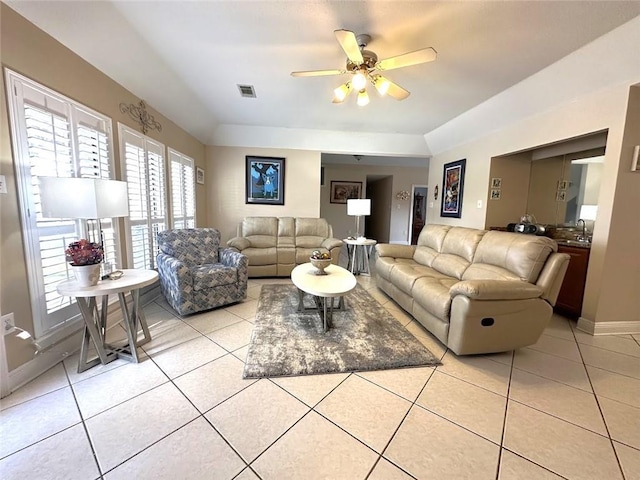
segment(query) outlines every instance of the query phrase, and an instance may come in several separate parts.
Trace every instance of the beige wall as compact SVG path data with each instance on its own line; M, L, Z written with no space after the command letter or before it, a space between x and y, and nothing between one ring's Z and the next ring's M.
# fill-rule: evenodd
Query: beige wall
M339 238L344 238L349 235L349 231L355 231L355 218L347 216L346 205L330 203L330 180L336 180L359 181L363 182L363 199L366 191L367 175L377 178L387 176L393 176L391 202L386 206L390 208L389 242L404 243L408 242L409 219L411 206L410 200L399 200L395 198L396 193L403 190L411 192L412 185L426 184L428 169L417 167L362 166L340 165L326 165L325 170L325 185L322 189L321 198L321 216L329 221L333 225L335 235Z
M518 222L521 217L527 212L527 196L522 194L529 189L531 164L531 156L530 152L492 158L490 169L490 179L499 178L503 181L500 188L500 200L491 200L491 192L492 188L490 183L487 192L487 204L485 224L485 228L496 227L505 227L510 223Z
M629 233L629 219L638 215L632 211L638 206L638 174L627 174L631 160L631 145L640 143L635 134L625 130L630 85L622 84L600 90L503 128L487 135L433 156L430 163L429 188L430 192L438 184L442 190L442 170L445 163L467 157L464 199L461 219L440 218L436 203L428 211L429 222L462 225L481 228L485 225L486 210L476 208L477 199L485 199L490 177L491 158L600 131L608 130L605 159L598 203L598 220L595 226L582 316L590 322L637 321L640 309L633 310L627 306L637 301L629 295L629 286L638 284L638 253L627 248ZM617 243L624 244L624 248L614 248ZM631 119L630 124L638 121ZM634 105L638 108L636 99Z
M2 66L7 67L108 116L113 120L113 138L117 147L117 121L139 130L139 126L119 111L119 103L138 103L140 99L16 13L3 3L0 3L0 37ZM0 231L1 235L0 254L0 308L3 314L13 312L17 326L33 333L33 322L30 304L14 167L8 124L5 86L3 77L1 90L0 135L0 174L6 175L8 194L0 196ZM162 124L162 132L150 131L149 136L195 159L196 165L204 167L205 153L204 145L148 105L148 111ZM14 338L6 337L9 369L14 369L32 358L33 350L14 343ZM198 224L206 223L207 205L205 201L205 187L198 185L197 193ZM116 177L121 179L118 148L115 150Z
M640 145L640 85L630 88L630 93L622 142L620 160L617 175L612 207L603 211L603 204L599 205L596 225L599 226L602 214L609 210L610 216L609 235L601 275L596 276L589 272L587 287L590 291L597 287L600 292L600 300L595 307L592 301L588 307L590 312L595 308L595 319L609 319L613 321L640 321L640 296L637 291L640 284L640 216L637 209L640 205L640 173L630 171L634 145ZM602 184L600 198L602 198L602 191L608 187ZM608 173L603 171L603 177Z
M320 153L311 151L280 149L265 149L234 147L219 147L209 146L206 150L206 161L205 174L208 196L208 224L220 230L223 243L235 236L237 225L247 216L305 217L318 218L320 214ZM247 155L285 158L285 201L284 206L245 204L245 171Z
M568 181L570 177L570 172L571 162L566 160L561 156L533 161L531 165L530 181L527 206L527 213L534 215L538 223L545 224L550 224L563 223L565 218L566 210L566 201L557 201L556 197L558 190L558 181Z

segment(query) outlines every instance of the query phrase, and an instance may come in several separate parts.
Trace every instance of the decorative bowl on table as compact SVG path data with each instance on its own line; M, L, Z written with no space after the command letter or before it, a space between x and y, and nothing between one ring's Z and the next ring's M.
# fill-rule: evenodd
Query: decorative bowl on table
M311 264L317 269L315 273L317 275L326 275L325 269L331 264L331 258L315 258L311 255L310 260Z

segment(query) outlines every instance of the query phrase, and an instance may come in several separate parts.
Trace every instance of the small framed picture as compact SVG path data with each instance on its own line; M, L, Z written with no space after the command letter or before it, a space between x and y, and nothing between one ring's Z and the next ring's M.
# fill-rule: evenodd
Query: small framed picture
M564 190L558 190L556 194L556 201L558 202L562 202L566 201L566 191Z
M492 178L491 183L492 190L493 189L497 189L501 188L502 180L501 178Z
M359 199L361 196L362 182L352 181L331 181L330 186L330 203L346 204L348 199Z
M196 182L199 184L204 184L205 182L205 173L203 169L198 167L196 167Z
M501 190L499 189L493 188L495 189L491 189L490 199L493 200L500 200L501 198Z
M558 181L558 190L567 190L569 187L570 183L569 181L561 180L562 181Z

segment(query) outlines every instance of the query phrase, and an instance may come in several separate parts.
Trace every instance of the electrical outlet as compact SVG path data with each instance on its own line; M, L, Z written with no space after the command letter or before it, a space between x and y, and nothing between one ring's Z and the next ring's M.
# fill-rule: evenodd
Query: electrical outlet
M1 323L2 321L3 334L6 335L11 333L16 329L15 325L14 314L10 313L0 317Z

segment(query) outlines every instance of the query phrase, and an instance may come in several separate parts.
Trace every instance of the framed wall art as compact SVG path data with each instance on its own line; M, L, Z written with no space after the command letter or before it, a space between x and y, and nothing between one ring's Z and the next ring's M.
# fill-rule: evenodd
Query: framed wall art
M501 189L491 189L490 199L493 200L500 200L501 198Z
M246 156L246 177L245 181L246 189L246 204L259 204L284 205L284 188L285 158L270 157Z
M330 198L330 203L346 204L348 199L359 199L361 196L362 182L341 181L331 181Z
M203 169L199 167L196 167L196 182L199 184L204 184L205 182L205 173Z
M466 158L458 161L445 164L443 171L443 190L441 204L441 211L440 216L444 217L461 218L464 186L464 179Z

